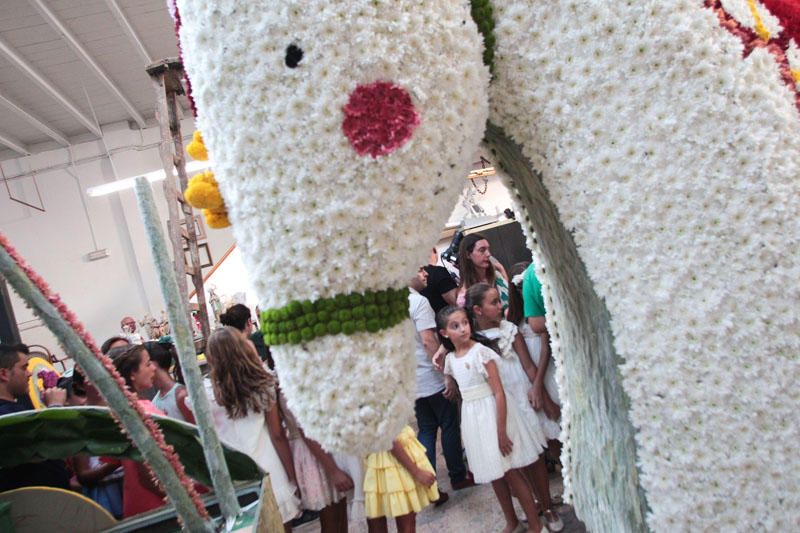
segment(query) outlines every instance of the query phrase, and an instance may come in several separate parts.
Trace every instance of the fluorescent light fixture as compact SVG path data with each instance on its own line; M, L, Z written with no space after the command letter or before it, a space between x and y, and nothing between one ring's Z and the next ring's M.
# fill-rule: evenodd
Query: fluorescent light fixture
M135 184L135 180L139 177L147 178L151 183L157 181L163 180L166 176L164 170L160 169L155 171L128 178L123 179L88 188L86 193L91 197L97 197L128 189L133 188ZM209 161L192 161L186 164L186 170L187 174L208 168L212 165ZM173 175L177 176L177 174L173 169Z

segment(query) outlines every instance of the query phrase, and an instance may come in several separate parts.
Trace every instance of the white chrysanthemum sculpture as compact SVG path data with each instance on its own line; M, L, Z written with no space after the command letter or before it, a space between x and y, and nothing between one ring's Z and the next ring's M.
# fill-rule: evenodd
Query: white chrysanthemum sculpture
M198 123L214 163L215 173L240 250L256 290L283 390L306 432L329 448L358 454L386 448L412 414L415 381L412 332L407 319L407 282L422 263L457 198L487 117L488 71L481 62L481 39L464 2L375 1L297 1L179 0L181 42L198 109Z
M798 4L789 2L652 0L628 2L494 0L496 43L490 119L512 137L538 173L563 225L583 263L597 295L605 304L617 358L607 360L575 340L594 325L570 320L587 301L560 276L569 266L552 238L553 224L536 226L538 252L554 262L543 265L556 358L568 387L565 406L568 466L577 510L593 531L775 531L800 531L800 423L798 418L800 370L800 121L796 66ZM628 437L615 422L627 417L628 400L635 436L619 462L603 461L606 451L623 448ZM531 186L511 174L524 205L543 204ZM623 501L609 486L628 482L629 501ZM637 495L637 483L645 490L647 505Z

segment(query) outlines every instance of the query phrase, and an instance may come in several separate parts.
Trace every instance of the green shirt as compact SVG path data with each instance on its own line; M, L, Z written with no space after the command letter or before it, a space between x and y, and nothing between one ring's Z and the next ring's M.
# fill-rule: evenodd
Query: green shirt
M522 287L522 291L524 310L524 315L526 318L531 317L545 316L545 312L544 301L542 295L542 286L535 273L535 266L532 262L524 273Z

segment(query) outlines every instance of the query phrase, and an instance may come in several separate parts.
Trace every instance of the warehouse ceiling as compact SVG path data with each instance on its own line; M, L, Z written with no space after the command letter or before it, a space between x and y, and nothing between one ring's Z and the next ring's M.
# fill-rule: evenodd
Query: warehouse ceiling
M144 68L151 63L178 54L173 24L164 0L0 0L0 157L0 161L100 138L100 126L127 120L134 129L154 124L155 90Z

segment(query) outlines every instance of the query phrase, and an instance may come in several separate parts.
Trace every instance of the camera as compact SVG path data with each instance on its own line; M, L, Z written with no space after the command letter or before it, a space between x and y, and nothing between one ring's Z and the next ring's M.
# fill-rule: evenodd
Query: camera
M441 255L442 260L447 262L457 267L458 265L457 259L458 257L458 250L462 239L464 235L463 230L460 230L455 233L453 238L449 246Z

